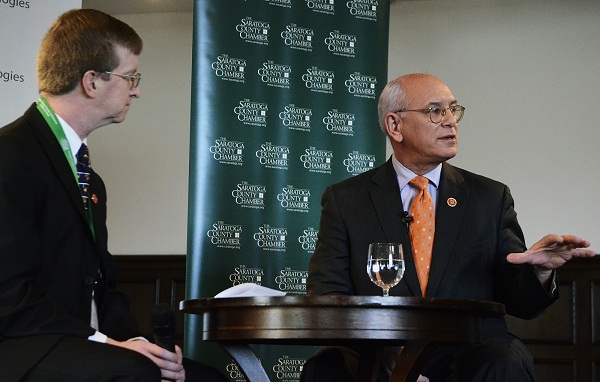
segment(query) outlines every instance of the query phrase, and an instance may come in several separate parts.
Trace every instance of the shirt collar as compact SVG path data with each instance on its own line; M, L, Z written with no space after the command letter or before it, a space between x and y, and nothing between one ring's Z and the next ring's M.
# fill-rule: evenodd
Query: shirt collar
M68 140L71 151L75 158L76 158L78 152L80 148L82 143L87 144L87 139L81 140L79 136L69 124L63 119L57 115L57 117L60 123L66 138Z
M398 182L401 190L408 184L410 180L418 175L414 173L399 162L393 154L392 157L392 163L396 173ZM438 188L441 175L442 164L440 163L438 166L428 173L424 174L424 175L436 189Z

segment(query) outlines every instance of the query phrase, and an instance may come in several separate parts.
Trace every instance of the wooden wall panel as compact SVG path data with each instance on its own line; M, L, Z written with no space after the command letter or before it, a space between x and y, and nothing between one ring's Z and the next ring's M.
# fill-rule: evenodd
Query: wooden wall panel
M591 312L593 325L592 326L593 331L592 334L592 340L594 345L600 345L600 280L594 279L592 281Z
M574 259L559 270L560 299L542 315L536 319L527 321L508 316L507 320L510 330L523 339L534 358L539 381L550 382L600 382L600 257L592 259ZM122 255L115 256L119 272L119 287L130 296L134 313L144 331L151 335L150 317L153 306L160 302L169 303L176 310L177 342L181 347L184 341L183 314L178 312L178 303L185 298L185 255Z
M573 307L573 301L574 285L570 282L564 283L562 279L560 282L560 299L546 310L541 316L533 320L524 320L510 316L506 316L510 331L526 342L535 343L575 344L574 336L575 332L574 328L575 322Z
M176 342L182 347L184 336L184 314L179 312L179 301L185 299L185 256L127 255L129 256L115 256L118 269L118 284L120 289L129 295L132 302L132 309L141 328L151 338L152 334L151 319L151 313L154 306L159 303L166 303L171 305L175 311L176 321Z

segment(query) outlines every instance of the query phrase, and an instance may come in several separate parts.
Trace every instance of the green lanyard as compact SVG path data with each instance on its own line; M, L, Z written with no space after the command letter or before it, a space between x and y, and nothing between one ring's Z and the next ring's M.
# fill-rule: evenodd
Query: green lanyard
M63 129L59 121L57 116L43 96L40 97L36 104L37 108L50 127L58 141L70 166L77 184L79 184L79 180L76 166L70 146ZM87 209L87 217L90 228L95 240L95 232L93 223L91 203Z

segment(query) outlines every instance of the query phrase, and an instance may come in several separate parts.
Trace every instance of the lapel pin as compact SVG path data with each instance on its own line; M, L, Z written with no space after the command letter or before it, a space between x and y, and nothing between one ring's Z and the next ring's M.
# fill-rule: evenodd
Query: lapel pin
M96 194L92 194L92 200L94 204L98 204L98 198Z
M457 204L457 200L454 198L448 198L447 201L448 206L453 207L455 207Z

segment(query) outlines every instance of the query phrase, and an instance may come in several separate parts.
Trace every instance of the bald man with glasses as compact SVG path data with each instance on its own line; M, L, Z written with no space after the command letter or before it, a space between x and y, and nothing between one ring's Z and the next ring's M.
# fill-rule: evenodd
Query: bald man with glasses
M557 269L573 257L592 257L596 252L586 249L591 243L575 235L546 235L528 249L516 216L509 188L504 184L450 165L446 161L456 156L458 144L458 124L466 111L440 78L426 74L411 74L391 80L381 93L378 108L380 127L390 141L393 151L391 158L382 166L326 188L321 201L322 211L316 249L309 262L308 295L336 294L381 296L381 289L371 282L365 270L369 244L377 242L403 243L406 266L404 276L398 285L390 290L390 295L494 301L505 305L508 314L525 319L537 317L558 298ZM533 358L521 341L509 333L503 317L483 318L483 341L479 344L464 345L432 344L425 350L428 356L420 381L535 381ZM325 348L305 364L301 381L352 381L356 379L357 349ZM386 359L379 373L379 381L386 381L393 369L400 348L385 348ZM426 236L413 232L413 227L426 218L430 221ZM415 204L426 206L430 213L412 212Z

